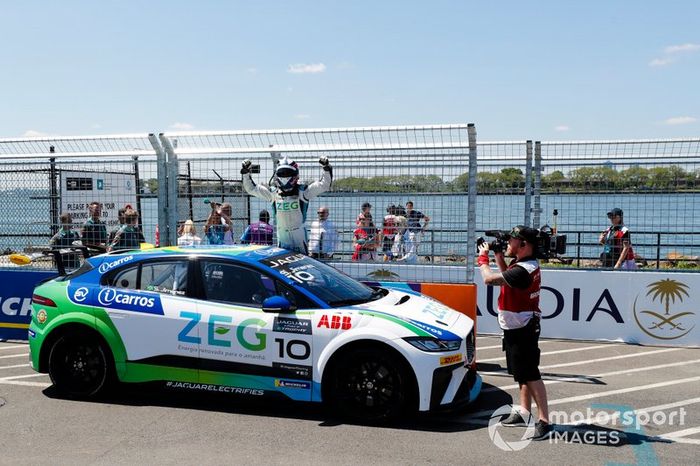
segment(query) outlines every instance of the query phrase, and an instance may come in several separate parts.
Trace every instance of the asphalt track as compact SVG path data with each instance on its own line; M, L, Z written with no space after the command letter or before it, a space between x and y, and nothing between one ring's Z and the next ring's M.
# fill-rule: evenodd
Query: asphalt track
M368 426L343 423L327 415L319 405L291 404L228 396L176 391L153 385L120 386L117 393L99 401L78 402L58 398L52 390L48 376L34 373L28 366L28 345L20 342L0 342L0 464L248 464L543 464L696 464L700 446L700 349L645 347L613 343L542 340L542 371L545 375L551 410L559 416L554 439L520 444L525 428L504 428L495 424L490 435L488 425L493 411L517 398L517 386L502 372L504 361L498 337L479 337L478 346L479 367L484 379L483 391L476 403L458 413L423 415L387 426ZM523 448L517 451L505 451L495 445L492 437L505 448Z

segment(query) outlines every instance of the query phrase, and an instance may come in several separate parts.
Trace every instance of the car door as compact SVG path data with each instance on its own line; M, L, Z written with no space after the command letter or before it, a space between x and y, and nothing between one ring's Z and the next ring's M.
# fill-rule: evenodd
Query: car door
M126 349L128 362L183 368L190 371L189 376L180 377L194 382L198 378L199 338L199 319L196 312L196 301L187 296L190 279L190 262L187 258L147 260L117 269L105 277L97 298L99 305L103 306L117 329Z
M201 338L201 369L200 380L204 383L232 386L256 395L271 391L279 392L295 400L309 400L311 396L312 358L312 327L310 318L299 317L294 313L267 313L262 311L262 303L268 297L281 293L283 285L260 270L230 261L203 258L199 260L200 299L197 310L202 315Z

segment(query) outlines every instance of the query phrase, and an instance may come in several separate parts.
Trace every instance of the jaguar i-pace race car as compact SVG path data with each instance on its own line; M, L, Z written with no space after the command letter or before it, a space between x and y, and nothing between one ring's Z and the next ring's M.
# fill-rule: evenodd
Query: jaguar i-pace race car
M244 246L221 248L164 248L105 254L87 259L77 271L40 284L34 289L29 337L32 367L38 372L48 372L56 389L65 396L76 398L92 397L116 382L142 382L163 381L168 388L258 396L275 395L289 399L326 403L342 415L369 420L387 419L412 410L425 411L456 407L471 401L478 395L482 381L474 369L475 345L474 322L468 317L432 299L412 291L366 286L329 266L304 255L274 247Z

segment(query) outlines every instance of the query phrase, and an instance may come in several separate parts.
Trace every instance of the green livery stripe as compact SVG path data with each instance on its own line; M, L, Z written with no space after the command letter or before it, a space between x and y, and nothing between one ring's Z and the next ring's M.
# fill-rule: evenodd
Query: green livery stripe
M363 310L358 314L384 319L392 322L403 327L419 336L423 336L432 337L433 335L429 333L417 326L411 323L391 315L379 312Z
M123 382L143 382L165 380L184 382L198 382L199 374L197 369L169 367L127 362L125 374L119 380Z

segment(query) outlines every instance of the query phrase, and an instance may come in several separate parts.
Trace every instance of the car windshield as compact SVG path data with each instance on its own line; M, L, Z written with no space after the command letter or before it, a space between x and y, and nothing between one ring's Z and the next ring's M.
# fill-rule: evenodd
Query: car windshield
M262 263L268 266L281 275L289 279L296 285L307 290L314 295L333 307L345 306L364 303L378 299L385 295L385 291L373 289L357 281L329 266L313 259L303 254L295 253L285 253L271 258L261 259Z

